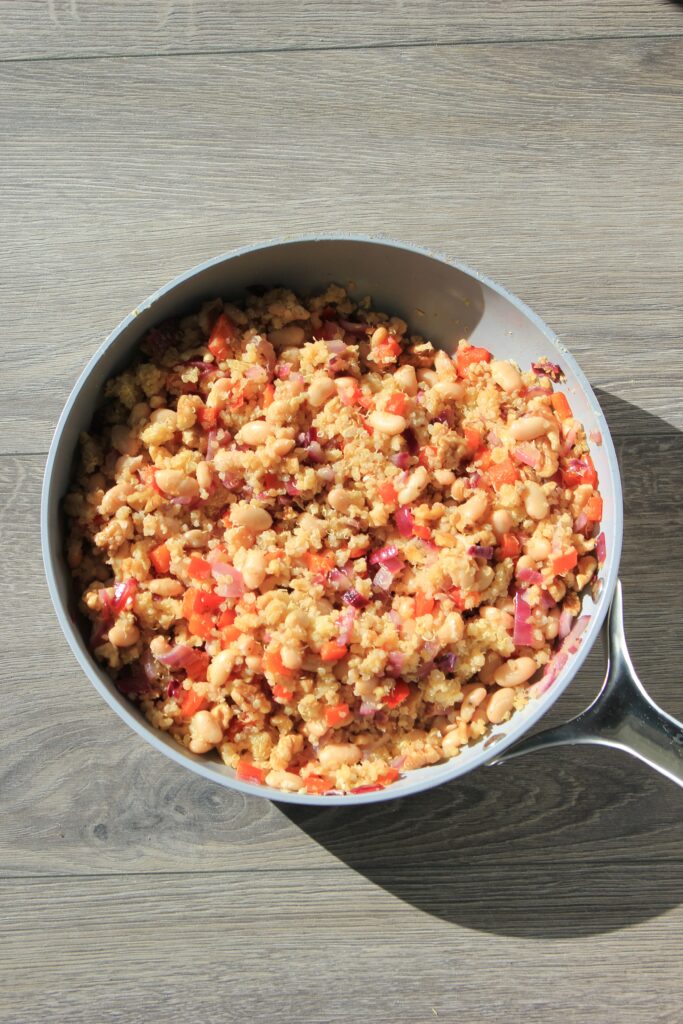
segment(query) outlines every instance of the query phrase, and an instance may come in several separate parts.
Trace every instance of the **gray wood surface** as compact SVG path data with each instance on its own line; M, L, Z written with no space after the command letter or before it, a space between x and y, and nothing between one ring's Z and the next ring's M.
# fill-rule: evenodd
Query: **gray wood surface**
M229 794L182 771L129 732L84 679L58 630L44 584L38 537L38 500L45 454L61 405L84 363L113 325L154 288L189 265L238 244L318 229L381 232L439 249L480 268L525 298L572 348L597 390L617 442L624 478L627 526L622 571L631 654L649 690L670 712L683 718L683 511L683 359L681 170L683 165L683 9L669 2L312 2L0 2L0 269L3 369L0 379L0 528L4 568L0 644L3 657L0 1020L10 1022L274 1022L539 1022L679 1022L683 989L683 801L679 790L624 756L595 748L547 752L380 809L301 811ZM589 702L602 672L597 649L547 720L558 723Z

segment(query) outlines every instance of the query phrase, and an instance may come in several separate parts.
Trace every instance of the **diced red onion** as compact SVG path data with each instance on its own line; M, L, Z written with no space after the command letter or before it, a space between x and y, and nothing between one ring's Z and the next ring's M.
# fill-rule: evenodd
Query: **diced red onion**
M389 590L394 581L394 575L386 566L381 565L373 580L373 585L385 591Z
M285 489L287 494L294 497L299 496L301 493L300 489L298 488L290 478L285 483Z
M572 425L569 429L563 442L560 449L562 455L567 455L572 450L578 433L578 426Z
M589 432L589 439L595 444L599 446L602 445L603 441L602 435L600 431L596 429L594 429Z
M422 650L426 657L426 658L431 659L435 657L440 651L440 644L434 640L425 640L422 645Z
M393 651L388 654L387 663L387 672L393 676L401 673L406 659L405 654L399 651Z
M378 549L371 555L369 560L370 564L383 564L389 559L393 559L397 558L399 553L396 545L390 544Z
M112 615L116 616L133 600L138 588L138 583L136 578L130 578L126 581L117 583L114 588L114 594L113 599L107 596L106 600L109 605ZM104 598L105 594L103 591L102 595Z
M388 616L393 623L395 625L399 627L402 625L402 619L399 613L396 610L392 609L388 612Z
M398 508L395 514L395 520L398 531L401 536L408 538L413 536L414 522L411 510L407 504Z
M518 568L516 575L517 579L532 585L542 583L543 577L539 571L526 567Z
M474 545L469 547L467 552L469 556L489 560L493 558L494 550L493 546L483 545Z
M359 716L368 717L375 715L380 710L380 706L368 701L362 701L358 710Z
M561 367L557 364L551 363L547 358L531 364L531 368L534 373L539 376L543 375L549 377L554 381L559 381L563 375Z
M347 646L350 642L354 624L357 614L356 608L350 606L345 609L340 617L338 624L338 642L343 645Z
M542 455L532 444L515 448L512 452L513 457L523 464L533 468L538 468L542 461Z
M350 581L346 570L335 567L327 572L327 581L332 588L339 591L348 589L350 585Z
M216 430L211 430L207 435L206 461L211 461L214 457L219 446L218 441L218 434Z
M194 496L175 496L168 499L171 504L179 506L187 506L192 504L196 500Z
M303 383L304 379L303 374L298 371L292 370L289 376L290 382L295 383Z
M291 364L285 363L277 363L274 369L275 375L279 378L277 379L286 380L290 377L292 370Z
M365 336L369 325L363 323L359 323L340 318L338 322L342 329L349 333L361 336Z
M578 619L564 641L561 649L568 654L575 653L579 645L580 638L587 627L591 617L585 614Z
M233 491L239 489L243 483L242 478L234 474L226 473L220 473L219 478L224 487L228 490Z
M563 609L560 615L558 627L558 635L560 639L564 639L567 637L571 630L574 617L569 609Z
M517 591L514 599L514 622L513 639L516 646L528 646L533 643L533 633L531 621L531 608L520 591Z
M403 436L408 452L412 455L416 455L419 450L419 442L416 434L413 428L407 427L402 436Z
M585 529L589 522L588 518L585 512L581 511L574 522L573 526L574 532L580 533Z
M499 436L492 430L487 433L487 441L490 447L493 448L499 446L501 443Z
M434 662L437 668L446 674L453 673L458 661L458 656L453 652L444 652L436 657Z
M239 597L243 595L245 591L245 586L241 573L232 566L226 563L217 562L212 564L211 571L213 576L219 585L216 589L216 593L224 597Z
M325 339L326 346L330 354L335 355L344 355L348 353L348 348L346 344L343 340L336 338L332 338L330 339Z
M267 371L262 366L250 366L244 371L245 378L252 380L264 382L267 380L268 376Z
M150 683L154 683L158 681L159 674L155 658L147 646L140 658L140 663L147 678Z
M547 611L556 606L556 602L550 595L547 591L541 589L539 603L543 611Z
M596 544L595 549L598 562L601 565L606 561L606 541L604 532L601 532L596 539Z
M469 479L470 487L473 488L477 488L482 478L482 474L475 472L470 475Z
M402 452L395 453L390 456L390 461L400 469L404 470L409 467L411 459L410 453L406 451L400 451Z
M355 608L359 609L365 606L369 601L353 587L348 588L342 596L342 600Z
M185 644L179 644L172 648L169 652L156 656L156 660L162 664L170 668L183 668L194 659L195 655L193 648Z
M391 760L391 767L400 770L404 766L407 759L407 755L401 755Z
M559 652L547 665L545 671L540 680L531 686L529 693L533 697L537 697L546 692L555 681L564 667L568 659L566 654Z

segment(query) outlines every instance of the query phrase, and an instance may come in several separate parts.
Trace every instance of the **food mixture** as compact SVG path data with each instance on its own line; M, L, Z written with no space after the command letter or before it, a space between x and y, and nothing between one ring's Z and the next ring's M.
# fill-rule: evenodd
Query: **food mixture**
M285 289L248 293L240 305L215 300L190 316L150 329L131 368L109 382L90 434L83 435L73 488L64 502L69 524L67 555L85 615L92 621L91 648L124 694L137 703L149 722L197 755L218 756L245 781L310 793L364 792L388 786L407 771L455 757L551 684L585 628L580 596L604 558L601 497L584 430L572 414L560 367L543 359L525 370L463 340L452 357L411 333L404 321L352 300L343 288L335 286L306 301Z

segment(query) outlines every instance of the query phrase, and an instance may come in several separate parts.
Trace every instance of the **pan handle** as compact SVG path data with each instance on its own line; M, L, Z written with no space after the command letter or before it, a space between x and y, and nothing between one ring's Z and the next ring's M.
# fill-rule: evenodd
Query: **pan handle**
M608 660L606 676L602 688L592 704L574 719L520 741L500 756L487 763L497 765L524 754L554 746L581 744L598 744L622 750L642 761L671 780L683 787L683 725L658 707L647 694L635 671L629 656L624 635L622 589L618 581L605 628Z

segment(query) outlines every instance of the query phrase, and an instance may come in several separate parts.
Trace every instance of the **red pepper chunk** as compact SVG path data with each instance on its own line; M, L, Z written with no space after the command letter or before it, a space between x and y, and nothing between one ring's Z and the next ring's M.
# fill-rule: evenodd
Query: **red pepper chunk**
M456 357L456 364L458 373L460 377L464 377L469 367L474 364L480 362L489 362L492 357L491 352L484 348L468 345L459 348Z
M211 574L211 566L209 562L197 556L192 556L189 561L188 568L189 575L193 578L203 580L210 578Z
M276 700L282 703L288 703L292 701L294 696L294 692L279 684L275 684L272 688L273 695Z
M397 493L392 481L385 481L378 487L379 494L382 500L386 504L395 504L397 500Z
M214 324L208 344L208 348L212 355L219 361L223 361L228 358L230 351L228 342L237 336L237 330L233 322L225 313L221 313Z
M157 573L164 574L169 571L171 557L167 544L163 543L152 550L149 555L151 564Z
M263 784L267 773L264 769L259 768L246 760L239 760L236 766L236 777L240 780L256 784Z
M201 710L206 710L208 707L208 699L191 689L185 692L180 705L180 710L181 714L184 718L188 719Z
M406 404L406 396L401 392L392 393L385 404L385 410L390 413L402 416L405 414Z
M555 558L552 564L554 575L563 575L568 572L576 566L578 561L578 553L573 547L571 550Z
M350 713L348 703L341 703L325 709L325 714L327 725L331 728L342 725L347 721Z
M334 787L331 780L321 776L309 775L304 779L304 783L307 793L312 794L323 794Z
M398 680L395 684L391 692L384 699L384 704L388 707L392 709L398 706L407 699L410 694L410 688L406 682L402 680Z

